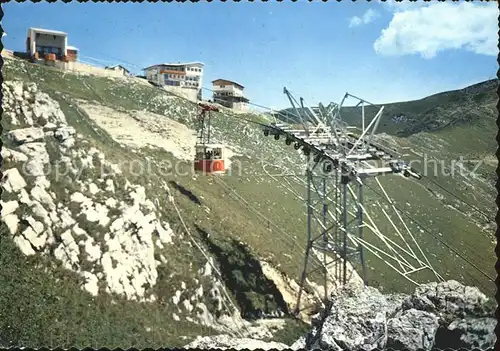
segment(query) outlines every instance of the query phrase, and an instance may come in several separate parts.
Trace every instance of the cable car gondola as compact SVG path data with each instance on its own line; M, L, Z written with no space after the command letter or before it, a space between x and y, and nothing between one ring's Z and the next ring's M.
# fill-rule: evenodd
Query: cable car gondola
M225 161L225 153L224 146L220 144L211 143L210 136L211 129L210 128L211 117L210 112L213 111L219 112L218 108L214 106L199 103L201 110L199 118L199 122L198 139L195 148L194 171L199 173L210 174L222 174L226 172Z

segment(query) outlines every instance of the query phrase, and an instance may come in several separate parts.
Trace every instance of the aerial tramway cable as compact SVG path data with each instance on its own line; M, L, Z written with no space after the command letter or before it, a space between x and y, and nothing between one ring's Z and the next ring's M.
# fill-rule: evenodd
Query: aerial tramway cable
M168 200L173 206L184 228L184 229L190 240L205 258L212 268L217 274L220 282L223 282L223 278L222 274L218 269L211 261L209 256L197 241L195 240L187 226L175 202L175 200L168 186L165 182L163 185L167 193ZM221 284L222 289L226 298L232 306L235 314L239 316L239 311L231 299L224 286L224 284ZM222 302L229 312L230 309L222 298ZM240 329L238 326L237 332L239 336L243 337L243 335L240 331ZM248 329L242 320L241 321L243 326L248 333ZM234 315L230 317L234 320Z
M398 207L394 205L396 209L397 209L401 212L408 218L414 222L418 225L427 233L433 236L437 240L443 244L446 248L455 254L470 265L484 276L491 281L495 281L489 275L468 259L461 254L455 249L447 243L431 232L426 228L416 221L413 217L409 215ZM457 199L465 203L477 211L485 216L487 216L485 213L464 201L451 192L441 186L437 183L426 177L429 181L438 186L449 193L453 196L457 197ZM247 121L247 122L255 124L262 126L263 124L255 121L239 117L234 116L234 118ZM371 187L368 185L366 186L378 195L384 197ZM272 111L272 109L259 105L257 106L262 107Z
M429 234L450 250L452 252L466 262L491 281L494 281L494 279L472 262L447 243L441 239L421 224L405 211L400 208L394 204L391 204L388 202L391 206L392 205L408 218L420 227L427 233ZM376 194L382 197L383 196L379 193L369 185L364 185L371 190Z
M468 263L490 280L493 281L493 280L488 274L483 271L472 262L458 252L452 247L448 244L442 240L420 224L411 216L397 207L395 207L399 210L408 218L413 221L421 227L426 233L431 234L434 238L440 242L451 251ZM468 206L472 208L477 212L481 214L488 219L490 219L488 215L473 205L462 199L452 192L442 186L431 179L427 178L430 182L437 186ZM258 122L250 119L237 116L230 116L239 120L263 127L267 127L267 124ZM274 112L274 116L279 115L284 118L289 119L288 117L280 112L268 107L249 102L250 105L266 109L270 111ZM87 86L95 95L99 96L95 90ZM377 194L380 195L379 193L368 185L369 188ZM206 88L202 89L213 91L213 90ZM163 92L167 93L167 92L161 89Z

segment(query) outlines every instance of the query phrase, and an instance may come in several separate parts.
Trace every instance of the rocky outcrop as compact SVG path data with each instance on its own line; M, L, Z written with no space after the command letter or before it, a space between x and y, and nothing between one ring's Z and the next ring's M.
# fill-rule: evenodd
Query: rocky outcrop
M434 344L436 333L439 325L437 316L431 313L414 309L410 309L405 311L400 315L387 321L387 341L386 346L396 349L415 350L430 350Z
M337 292L333 296L330 311L327 315L317 317L314 321L315 329L302 341L306 344L314 347L338 349L359 350L371 350L384 347L387 341L387 317L395 315L401 308L403 297L395 296L388 298L380 293L377 289L370 287L362 289L353 286ZM293 346L298 347L300 343Z
M415 309L429 312L437 315L442 321L447 322L449 318L463 317L473 315L481 317L486 317L491 312L486 309L487 298L477 287L464 286L456 281L451 280L445 283L431 283L417 287L414 293L406 299L403 305L403 309Z
M445 282L422 285L410 296L394 295L383 295L376 289L369 287L358 289L347 289L332 297L332 306L327 314L317 319L314 328L310 333L293 344L291 348L325 348L337 350L371 350L385 348L407 350L430 350L437 347L443 349L448 348L471 347L485 349L494 347L495 338L493 332L497 321L493 318L494 312L487 304L488 298L476 288L463 285L453 280Z
M95 296L99 291L117 294L132 300L154 300L154 296L147 294L147 287L155 286L157 278L157 267L162 262L155 260L155 247L172 243L173 232L168 223L159 218L156 206L146 196L144 187L125 182L123 198L114 198L115 183L119 174L119 167L106 160L104 154L96 148L89 147L87 141L76 133L75 129L67 124L66 117L55 100L39 90L35 84L6 81L3 86L4 97L3 104L6 120L13 126L7 135L10 141L9 147L2 150L2 155L7 161L1 184L11 198L15 196L16 200L2 202L2 219L10 230L14 241L25 255L41 254L54 256L66 269L79 273L83 279L82 288ZM80 191L56 188L63 186L65 180L78 186ZM89 169L95 170L93 179L83 179L80 174ZM66 199L61 198L61 190L66 194ZM96 158L100 167L96 168Z
M45 136L42 128L25 128L23 129L19 129L8 132L7 135L13 142L17 144L21 144L38 141L42 140Z
M486 306L489 299L476 288L464 286L454 280L440 283L432 283L420 286L411 296L399 294L384 295L374 288L370 287L360 288L356 286L348 286L332 295L331 304L312 320L313 330L288 347L292 349L323 349L343 351L386 349L393 350L425 350L455 348L477 348L485 350L493 348L496 339L494 332L496 321L493 317L494 311ZM214 348L224 348L242 347L268 349L278 347L270 343L245 342L239 339L232 339L224 336L201 338L185 347Z
M2 183L3 187L7 192L12 193L17 193L26 187L26 183L24 179L16 168L11 168L13 169L8 169L3 172L3 176Z
M265 342L257 339L245 338L235 338L225 335L218 335L220 336L206 337L199 337L189 344L183 347L187 349L193 349L197 348L204 349L211 349L215 348L220 349L235 349L237 350L252 349L273 350L271 349L282 350L289 347L285 344L273 342Z
M212 261L207 262L206 266L185 277L185 283L172 279L170 267L176 259L168 255L173 244L178 245L180 241L166 220L161 199L162 194L150 193L159 198L149 198L146 186L131 183L127 178L132 170L130 164L113 162L86 137L78 133L68 122L72 116L63 114L57 101L39 90L36 84L7 81L2 85L3 93L4 122L9 126L8 142L2 149L4 168L2 183L4 189L1 216L19 250L26 256L41 255L49 257L59 265L81 276L80 288L94 296L106 293L129 300L169 304L175 312L171 318L209 326L226 334L235 334L242 326L234 322L239 316L226 317L231 311L224 285L216 275ZM248 337L271 337L268 326L254 326L245 322ZM189 160L194 142L191 138L172 138L188 148L172 154L181 158L185 154ZM68 103L68 113L74 113L80 118L87 118L70 98L61 93L57 96ZM167 127L174 136L181 128L186 136L192 132L183 125L171 122ZM164 116L157 116L156 124L149 126L155 129L166 122ZM134 114L134 118L146 123L146 112ZM161 140L165 146L171 146L164 136L157 135L155 140ZM127 126L118 126L121 131L127 130ZM110 113L116 110L107 108Z

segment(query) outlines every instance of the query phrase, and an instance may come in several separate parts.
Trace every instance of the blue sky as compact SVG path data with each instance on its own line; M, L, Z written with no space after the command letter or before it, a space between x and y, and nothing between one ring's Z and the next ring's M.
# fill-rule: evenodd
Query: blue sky
M121 63L137 72L142 68L155 63L185 61L200 61L205 63L204 87L211 88L210 82L217 78L225 78L244 84L247 97L254 103L275 108L289 107L282 86L303 97L309 103L340 101L345 92L379 103L416 99L439 92L461 88L496 76L498 10L496 4L466 3L457 4L436 2L411 4L352 2L311 3L300 1L296 3L287 2L195 3L119 3L13 3L3 4L4 14L3 27L7 34L3 39L5 48L24 51L27 30L29 26L60 30L68 32L68 43L79 48L82 61L106 64ZM211 93L206 90L202 93L207 97Z

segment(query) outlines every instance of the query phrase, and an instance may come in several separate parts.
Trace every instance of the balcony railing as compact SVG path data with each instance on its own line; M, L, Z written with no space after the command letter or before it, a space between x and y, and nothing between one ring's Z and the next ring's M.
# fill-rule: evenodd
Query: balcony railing
M160 74L173 74L182 75L186 75L186 72L185 71L169 70L160 70Z

